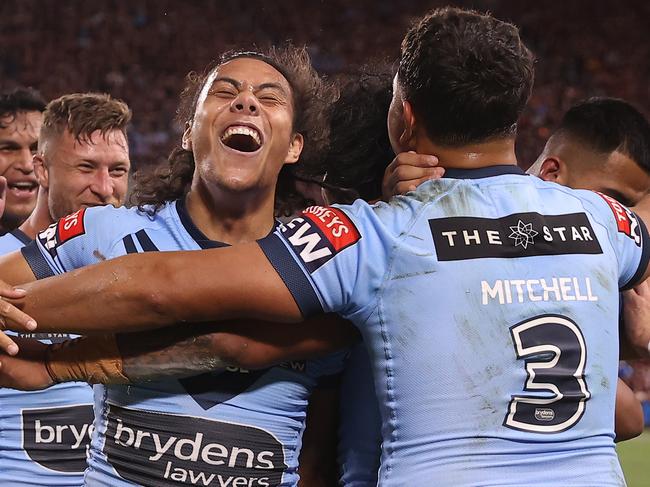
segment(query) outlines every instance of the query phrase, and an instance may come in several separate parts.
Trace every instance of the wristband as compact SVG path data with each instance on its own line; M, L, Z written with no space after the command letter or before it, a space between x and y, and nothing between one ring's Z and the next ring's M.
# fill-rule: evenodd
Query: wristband
M122 384L130 382L123 372L123 361L117 345L115 335L111 334L87 336L66 341L48 346L45 359L45 366L50 376L55 383L74 381L80 381L92 384Z

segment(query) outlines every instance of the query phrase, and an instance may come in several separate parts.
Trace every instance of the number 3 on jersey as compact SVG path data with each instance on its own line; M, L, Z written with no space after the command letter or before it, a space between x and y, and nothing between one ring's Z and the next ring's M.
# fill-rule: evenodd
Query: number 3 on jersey
M526 432L553 433L564 431L575 425L581 418L585 409L585 402L591 397L585 379L586 351L584 338L578 326L570 319L557 315L542 315L517 324L510 329L518 359L524 359L528 376L523 390L546 393L544 396L513 395L504 422L504 426Z

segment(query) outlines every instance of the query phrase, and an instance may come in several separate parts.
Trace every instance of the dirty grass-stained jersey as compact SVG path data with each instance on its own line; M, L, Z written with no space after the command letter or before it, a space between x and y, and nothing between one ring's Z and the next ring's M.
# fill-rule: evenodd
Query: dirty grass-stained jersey
M83 474L87 466L86 458L92 432L93 414L92 404L93 398L92 388L87 383L72 382L55 385L44 391L19 391L8 388L0 388L0 485L23 486L39 485L57 487L80 487L83 483ZM30 243L32 239L20 230L16 229L0 237L0 256L17 250ZM5 331L6 334L35 338L47 344L71 338L70 335L58 333L42 333L28 334Z
M88 470L85 478L88 485L117 487L136 485L167 487L182 485L244 485L248 487L293 486L297 483L297 467L308 398L313 388L328 381L342 369L344 352L320 360L288 362L262 371L252 371L235 368L219 373L208 373L184 379L167 379L130 386L95 386L95 432L92 439ZM66 217L58 227L53 226L40 234L35 243L38 252L31 252L30 264L50 267L54 273L60 273L128 253L153 251L192 250L219 247L226 244L209 240L192 222L183 200L167 204L153 215L133 209L107 207L86 209Z
M259 243L288 286L305 316L313 312L337 312L357 325L369 350L383 421L383 441L379 485L496 486L625 486L614 447L614 410L618 356L619 289L631 286L641 277L648 261L647 233L640 219L617 202L594 192L573 190L528 176L513 165L470 170L448 169L443 179L422 183L414 193L372 206L358 200L352 207L312 208Z

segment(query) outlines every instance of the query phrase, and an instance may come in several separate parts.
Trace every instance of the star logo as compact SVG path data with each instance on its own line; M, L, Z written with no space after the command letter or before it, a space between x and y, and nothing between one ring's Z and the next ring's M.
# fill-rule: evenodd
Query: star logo
M539 233L532 228L532 223L524 223L519 219L516 226L509 226L511 233L508 237L513 239L515 247L520 245L526 250L529 244L534 244L534 238Z

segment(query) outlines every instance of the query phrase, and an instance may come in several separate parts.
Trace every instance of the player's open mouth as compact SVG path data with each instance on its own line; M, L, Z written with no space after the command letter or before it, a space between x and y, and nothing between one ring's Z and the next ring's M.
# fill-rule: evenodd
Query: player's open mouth
M8 182L7 187L10 193L17 197L31 197L35 193L38 186L37 182L33 181L24 181L20 182Z
M232 149L240 152L251 153L255 152L261 148L263 141L261 133L254 127L242 125L232 125L227 128L221 137L221 140L224 145Z

